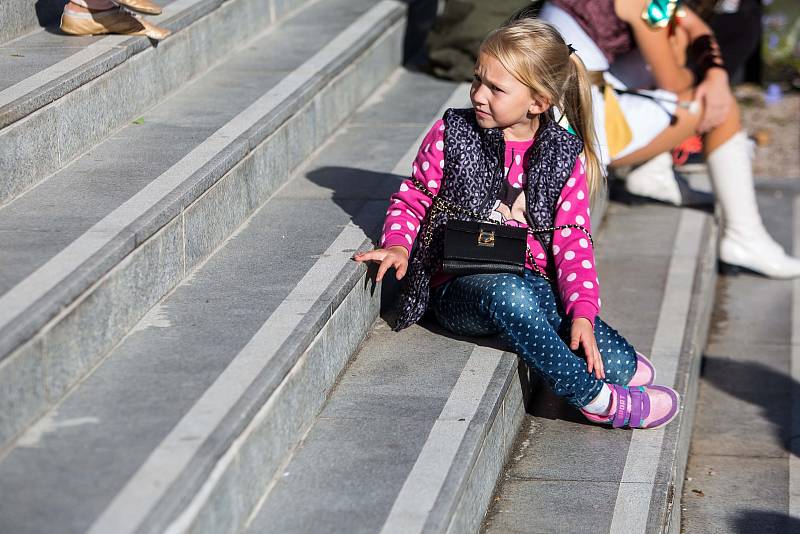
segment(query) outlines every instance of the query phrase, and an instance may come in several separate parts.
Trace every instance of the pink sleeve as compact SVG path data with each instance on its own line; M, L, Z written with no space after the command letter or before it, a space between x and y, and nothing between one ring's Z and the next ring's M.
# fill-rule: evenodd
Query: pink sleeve
M431 198L418 190L410 179L406 179L402 183L398 192L391 196L379 247L384 248L395 246L403 246L410 252L419 231L421 223L431 205ZM443 174L444 158L444 128L443 121L439 120L433 126L423 140L412 167L413 176L425 185L435 196L440 188Z
M553 252L558 275L558 287L566 313L573 318L583 317L590 320L592 324L600 309L599 280L596 270L594 252L591 243L585 233L575 228L556 231L553 238ZM591 223L589 213L590 202L585 170L580 158L576 162L571 176L566 183L556 206L555 225L576 224L581 225L591 232Z

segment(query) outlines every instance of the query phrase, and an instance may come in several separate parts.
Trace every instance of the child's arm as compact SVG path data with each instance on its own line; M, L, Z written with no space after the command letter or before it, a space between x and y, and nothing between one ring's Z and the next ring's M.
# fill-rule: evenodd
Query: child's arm
M567 229L554 232L553 249L558 276L558 286L563 305L567 314L574 319L585 318L593 325L600 308L599 283L595 265L594 250L587 236L579 229ZM579 224L591 232L591 223L589 211L590 203L585 171L583 164L578 158L571 176L562 190L560 198L556 206L555 225Z
M378 249L354 255L356 261L373 261L381 264L376 279L381 281L386 271L391 267L396 268L396 279L401 280L406 272L411 249L420 229L421 223L431 205L431 198L418 190L410 179L405 179L398 192L392 195ZM441 186L444 154L443 149L443 122L439 119L425 137L412 166L413 176L425 185L436 196Z
M570 342L570 349L577 350L582 344L587 362L587 371L594 374L599 379L605 378L603 362L593 332L595 318L598 314L600 306L599 291L599 281L595 268L595 259L592 245L585 233L578 229L565 229L555 232L553 239L553 251L558 274L558 286L562 302L566 312L572 319ZM588 186L582 161L578 159L571 175L564 187L556 207L555 225L577 224L582 226L591 233Z
M394 246L402 246L410 253L414 241L419 232L421 223L431 205L431 199L416 188L411 180L407 179L400 185L400 190L391 197L383 229L380 246L387 249ZM443 121L439 120L434 125L423 140L412 167L413 176L425 185L434 195L438 194L441 184L443 172L444 149L443 134Z

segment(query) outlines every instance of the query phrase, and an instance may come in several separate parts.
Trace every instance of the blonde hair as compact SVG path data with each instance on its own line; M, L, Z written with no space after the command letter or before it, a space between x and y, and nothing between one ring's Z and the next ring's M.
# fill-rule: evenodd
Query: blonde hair
M594 196L604 176L597 151L597 139L595 131L592 110L591 84L586 68L578 56L571 51L557 30L549 24L538 19L523 18L509 23L489 34L480 46L480 52L497 60L512 76L531 89L532 94L541 96L564 113L570 125L583 142L586 173L590 195ZM539 120L550 120L543 113Z

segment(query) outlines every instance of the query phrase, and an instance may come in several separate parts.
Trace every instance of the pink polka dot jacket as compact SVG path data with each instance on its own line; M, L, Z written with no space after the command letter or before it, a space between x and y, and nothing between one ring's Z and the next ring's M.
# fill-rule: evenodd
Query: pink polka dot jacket
M573 318L584 317L593 323L600 310L599 284L592 247L584 232L574 229L556 231L552 240L552 253L560 297L568 315ZM381 247L403 246L410 252L432 200L416 188L410 179L403 181L398 192L391 197L380 243ZM534 144L534 139L522 141L505 141L505 180L490 218L504 224L527 228L525 213L525 189L527 174L524 168L525 153ZM553 225L579 224L591 232L589 197L584 166L579 158L557 201ZM435 194L442 188L444 162L444 122L439 119L425 136L412 166L413 176ZM539 240L529 234L528 244L538 266L543 270L549 270L548 258ZM452 276L439 272L431 279L431 287L441 284ZM526 268L533 268L528 259Z

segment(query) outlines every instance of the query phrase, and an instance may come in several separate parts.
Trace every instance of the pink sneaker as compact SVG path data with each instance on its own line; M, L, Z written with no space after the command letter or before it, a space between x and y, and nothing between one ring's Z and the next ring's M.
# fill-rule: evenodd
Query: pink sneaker
M651 429L660 427L665 425L674 419L678 413L680 405L679 395L672 388L657 385L632 387L609 384L612 390L611 399L611 408L609 414L604 416L594 414L581 410L584 416L589 420L596 423L610 424L615 428L626 427L630 428Z
M637 365L635 373L627 385L628 387L643 386L649 386L655 383L656 372L654 367L648 358L637 351L636 354Z

